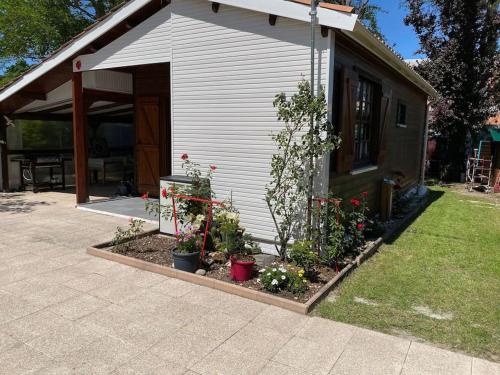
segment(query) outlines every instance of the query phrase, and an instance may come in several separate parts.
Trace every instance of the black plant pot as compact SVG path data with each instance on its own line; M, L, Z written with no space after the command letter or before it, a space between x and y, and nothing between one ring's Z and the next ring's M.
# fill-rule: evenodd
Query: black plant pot
M198 269L199 265L200 256L200 252L190 253L178 253L174 251L172 252L174 263L174 268L180 270L187 272L194 273Z

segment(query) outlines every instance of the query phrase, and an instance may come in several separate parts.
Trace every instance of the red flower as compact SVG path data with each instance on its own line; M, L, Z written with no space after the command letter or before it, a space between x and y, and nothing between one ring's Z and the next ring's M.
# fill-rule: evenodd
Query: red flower
M187 160L188 158L188 154L187 153L183 153L181 156L182 161L183 160Z
M361 195L365 198L367 198L368 194L368 192L366 191L362 192Z
M143 194L141 198L144 200L147 200L148 198L148 193L147 192Z
M161 194L163 198L167 198L167 192L166 188L163 188L161 192Z
M360 200L353 198L350 201L350 202L352 205L358 207L356 206L360 206L361 203Z
M360 223L357 224L357 228L360 232L361 231L364 229L364 224Z
M218 168L214 165L210 165L210 169L213 171L214 171Z
M401 185L398 183L396 183L393 187L394 190L399 190L401 189Z

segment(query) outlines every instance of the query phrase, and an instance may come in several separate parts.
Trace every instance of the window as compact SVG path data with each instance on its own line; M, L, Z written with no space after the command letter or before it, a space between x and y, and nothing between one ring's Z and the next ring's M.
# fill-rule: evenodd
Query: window
M397 120L396 125L400 126L401 127L406 127L406 104L398 100L397 109Z
M354 166L357 167L363 166L369 164L371 160L372 148L372 140L375 134L374 128L375 116L374 114L375 110L374 102L375 94L375 84L360 77L357 91L356 110L356 116L354 128Z

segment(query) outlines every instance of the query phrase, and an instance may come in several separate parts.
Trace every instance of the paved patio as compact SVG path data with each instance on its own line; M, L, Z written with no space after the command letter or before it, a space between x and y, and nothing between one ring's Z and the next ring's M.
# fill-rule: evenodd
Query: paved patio
M0 374L149 374L267 374L271 375L288 374L400 374L459 375L500 374L500 365L416 342L313 317L307 317L220 292L88 256L85 252L86 246L111 238L117 225L126 225L126 220L74 209L74 195L61 193L0 194Z

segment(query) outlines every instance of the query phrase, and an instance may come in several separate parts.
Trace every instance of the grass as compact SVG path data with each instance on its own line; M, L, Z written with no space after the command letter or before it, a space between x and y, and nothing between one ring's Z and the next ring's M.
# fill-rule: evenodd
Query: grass
M316 308L315 314L327 318L402 336L416 337L443 347L500 362L500 205L476 196L472 198L445 188L431 188L433 203L393 242L383 245L379 253L348 277L338 289Z

